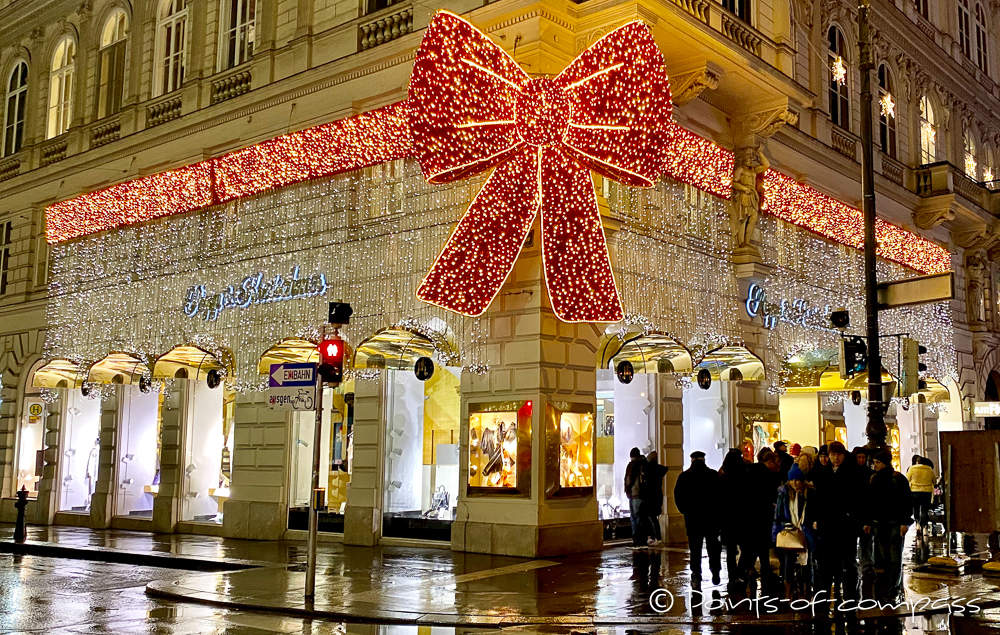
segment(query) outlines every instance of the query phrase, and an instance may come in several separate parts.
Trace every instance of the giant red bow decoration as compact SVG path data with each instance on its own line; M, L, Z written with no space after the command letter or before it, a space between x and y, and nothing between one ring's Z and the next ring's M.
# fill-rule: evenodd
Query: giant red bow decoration
M555 78L530 78L504 50L460 16L441 11L431 21L417 53L409 87L410 123L414 149L426 180L437 183L459 180L495 167L418 289L419 299L469 316L485 312L509 274L539 210L544 274L554 312L564 321L611 322L623 319L623 312L612 272L590 170L628 185L649 187L655 182L664 165L671 107L669 86L660 53L649 30L639 21L627 24L598 40Z

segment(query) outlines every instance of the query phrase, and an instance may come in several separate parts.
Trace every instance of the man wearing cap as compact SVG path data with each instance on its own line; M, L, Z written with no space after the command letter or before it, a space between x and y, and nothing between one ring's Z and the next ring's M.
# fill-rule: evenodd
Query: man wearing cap
M690 454L691 466L679 475L674 490L674 496L676 507L684 516L689 545L692 586L696 589L700 589L702 573L702 541L706 543L713 584L720 585L721 557L721 546L719 540L719 522L720 510L719 473L706 465L704 452L696 451Z
M909 526L913 523L910 501L911 494L909 485L904 476L893 469L891 453L882 449L874 455L873 465L875 471L867 492L863 531L874 536L875 598L893 601L902 592L902 561L903 539Z
M819 539L818 554L819 566L817 592L829 592L831 582L834 588L834 597L853 600L858 599L858 580L857 561L858 537L861 532L861 523L859 517L859 496L856 466L848 461L848 452L842 443L835 441L828 445L829 467L816 475L815 484L820 506L816 524Z

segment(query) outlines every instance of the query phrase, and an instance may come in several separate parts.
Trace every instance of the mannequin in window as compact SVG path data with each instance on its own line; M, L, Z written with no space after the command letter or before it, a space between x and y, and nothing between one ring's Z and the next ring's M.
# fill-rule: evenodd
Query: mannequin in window
M756 166L748 151L739 152L734 167L732 182L732 208L730 212L732 233L735 249L752 249L751 241L761 208L764 174L769 168L769 163L761 148L757 147L754 151L759 162Z

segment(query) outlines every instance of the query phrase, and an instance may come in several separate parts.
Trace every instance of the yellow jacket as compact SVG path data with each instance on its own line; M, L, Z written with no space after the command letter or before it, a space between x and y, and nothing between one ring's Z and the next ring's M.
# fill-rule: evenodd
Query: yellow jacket
M929 493L933 492L935 480L934 470L930 466L920 464L910 466L906 473L906 477L910 484L910 488L912 492L922 492Z

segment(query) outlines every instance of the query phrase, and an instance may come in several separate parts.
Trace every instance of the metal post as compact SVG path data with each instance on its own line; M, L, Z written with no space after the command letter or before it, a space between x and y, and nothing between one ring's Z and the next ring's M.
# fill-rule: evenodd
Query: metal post
M874 67L872 56L868 16L869 0L859 0L858 20L861 81L861 140L864 231L864 267L868 356L867 362L868 376L868 424L866 430L869 448L885 448L887 431L884 421L884 414L879 339L876 256L877 244L875 229L876 221L873 158L873 100L871 84L871 75Z
M320 469L322 459L320 449L322 441L323 389L323 382L317 377L315 404L315 426L313 442L313 452L311 490L309 509L308 548L306 577L305 594L306 599L313 599L315 592L318 518L318 509L317 490L319 489Z

